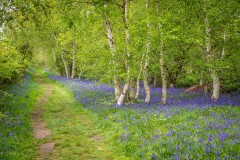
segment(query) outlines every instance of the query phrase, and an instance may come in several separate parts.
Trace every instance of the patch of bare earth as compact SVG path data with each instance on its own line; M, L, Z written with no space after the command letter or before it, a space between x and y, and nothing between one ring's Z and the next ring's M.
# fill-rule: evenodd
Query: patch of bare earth
M97 142L103 141L103 139L100 135L96 135L90 138L90 139Z
M48 99L51 94L53 90L52 86L48 84L44 84L44 87L46 90L44 94L40 99L35 110L32 114L32 125L34 133L34 137L39 140L39 139L43 139L46 138L51 135L51 130L50 130L45 127L45 123L41 120L41 117L44 112L43 107L48 101ZM54 147L55 143L53 142L46 142L48 143L41 144L39 147L39 157L35 158L39 160L43 159L47 159L54 150ZM42 83L42 80L40 80L40 83Z

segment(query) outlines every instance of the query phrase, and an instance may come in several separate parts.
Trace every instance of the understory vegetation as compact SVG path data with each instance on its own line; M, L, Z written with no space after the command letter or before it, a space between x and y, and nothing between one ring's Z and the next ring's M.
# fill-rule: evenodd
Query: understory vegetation
M143 104L141 100L137 103L131 103L121 107L116 107L111 101L114 90L112 87L88 81L70 80L63 77L50 76L50 78L58 81L66 87L72 90L76 101L84 105L87 110L92 112L97 115L98 123L98 127L103 130L105 135L113 141L114 150L125 153L125 156L134 159L194 159L239 159L239 135L240 95L236 95L232 96L229 94L224 95L220 101L215 103L211 101L210 95L206 95L197 93L188 94L184 93L182 88L173 88L168 91L172 100L169 105L164 105L158 102L162 101L156 93L156 101L149 104ZM142 100L144 96L142 91ZM155 89L160 91L160 88Z
M40 93L38 84L34 81L33 81L31 73L25 75L22 81L18 83L5 86L6 87L4 92L0 94L0 147L0 160L20 159L24 160L29 159L33 159L36 155L37 145L36 147L35 141L33 137L31 118L32 109L36 103L38 97L39 97Z

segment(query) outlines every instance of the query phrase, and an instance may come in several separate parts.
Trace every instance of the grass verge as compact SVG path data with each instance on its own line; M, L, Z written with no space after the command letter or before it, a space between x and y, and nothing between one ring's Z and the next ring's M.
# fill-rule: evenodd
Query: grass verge
M33 107L36 104L37 100L41 94L41 90L37 84L33 79L32 73L28 73L24 78L22 82L7 87L4 93L1 98L0 115L0 160L15 160L13 159L21 160L28 160L33 159L36 155L37 151L37 147L32 133L31 122L31 114Z

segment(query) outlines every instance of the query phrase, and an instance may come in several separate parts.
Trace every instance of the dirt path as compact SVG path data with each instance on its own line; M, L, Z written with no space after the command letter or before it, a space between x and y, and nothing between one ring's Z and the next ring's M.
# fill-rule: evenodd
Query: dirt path
M35 139L40 142L41 140L45 139L50 136L51 136L52 133L51 130L47 129L45 123L41 118L44 112L44 107L42 107L48 103L49 96L52 94L53 90L53 88L50 84L44 83L44 82L42 78L37 81L44 86L44 93L42 97L40 98L34 111L33 110L32 119L32 125ZM39 160L44 159L48 159L50 155L50 154L54 152L54 149L55 143L51 141L48 142L40 143L39 148L39 154L37 158L35 159Z
M39 146L37 160L59 160L57 159L66 160L112 160L116 159L121 160L127 160L123 155L119 155L115 152L112 152L111 139L107 139L107 138L104 134L104 130L98 128L98 120L96 116L92 113L84 109L82 105L75 102L74 96L69 90L62 86L58 84L47 82L47 78L44 78L40 75L36 75L37 80L44 90L43 95L39 100L32 115L32 125L37 145Z

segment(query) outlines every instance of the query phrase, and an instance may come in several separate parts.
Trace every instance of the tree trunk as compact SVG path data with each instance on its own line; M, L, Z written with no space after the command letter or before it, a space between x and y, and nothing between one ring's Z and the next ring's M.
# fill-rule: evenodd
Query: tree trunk
M203 83L203 78L202 80L203 72L201 70L201 78L199 82L199 85L202 85Z
M174 83L170 83L170 88L174 88L175 86L175 84Z
M161 23L158 23L158 26L161 37L160 50L159 56L160 58L159 57L160 65L161 76L162 82L162 98L161 102L165 105L167 101L167 79L166 72L167 74L166 67L164 61L163 46L164 48L163 33L162 27ZM159 15L159 11L160 7L158 2L157 5L157 11Z
M225 55L225 50L226 36L226 31L224 31L223 36L223 45L221 57L221 59L222 61Z
M140 75L137 79L136 86L136 90L135 99L138 99L139 98L140 90Z
M147 67L148 69L149 62L150 56L149 58L150 46L150 24L148 21L147 25L148 29L147 37L146 52L146 56L145 63L143 69L143 79L145 91L146 95L145 100L146 103L149 103L150 101L150 88L148 84L148 72ZM146 10L148 16L149 3L149 0L146 0Z
M153 81L155 89L157 86L158 88L159 79L158 81L158 76L156 74L154 77L154 83Z
M118 72L116 66L116 57L115 55L116 51L116 47L114 37L112 33L112 29L110 21L107 15L104 16L106 16L105 21L105 26L107 34L108 41L112 57L112 61L114 70L114 78L113 76L114 80L113 79L114 83L115 97L115 99L117 102L120 97L122 90L120 81L118 77ZM105 5L105 9L107 7L106 3Z
M207 62L210 62L208 61L212 58L211 51L211 30L208 18L208 16L206 16L204 20L205 24L206 41L206 48ZM211 68L209 69L212 79L213 83L213 87L212 100L217 101L218 97L219 99L220 89L220 81L215 70L216 69Z
M68 65L66 61L63 53L61 53L62 60L65 68L66 77L69 78L70 77L69 74L70 76L69 71Z
M166 72L166 68L164 63L163 54L163 39L162 42L160 53L160 68L161 72L162 86L162 103L165 104L166 104L167 98L167 81Z
M145 99L146 104L147 103L151 102L150 101L150 88L148 84L148 75L147 68L149 63L149 59L148 55L146 55L145 66L144 64L143 73L143 79L146 96Z
M74 79L75 73L75 55L73 54L72 66L71 79Z
M127 92L129 87L130 79L130 70L129 63L128 61L130 57L130 53L128 47L129 47L130 33L129 35L128 24L128 10L129 0L123 0L123 14L124 12L123 18L125 29L125 57L124 62L125 60L125 66L127 74L126 82L124 86L124 88L117 103L117 106L122 106L123 103Z
M135 89L134 91L135 87L135 81L132 79L130 82L130 86L129 99L132 100L135 98Z
M140 70L137 78L137 82L136 86L137 84L136 88L137 86L136 92L135 99L139 98L140 90L140 82L141 74L143 71L143 63L145 55L146 54L142 54L142 55L140 66Z
M118 106L122 106L123 103L129 87L129 82L127 82L124 86L123 90L118 100L117 105Z
M212 71L211 76L212 76L213 84L213 91L211 99L214 101L215 101L219 98L220 88L220 82L218 77L215 71Z

